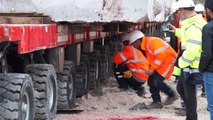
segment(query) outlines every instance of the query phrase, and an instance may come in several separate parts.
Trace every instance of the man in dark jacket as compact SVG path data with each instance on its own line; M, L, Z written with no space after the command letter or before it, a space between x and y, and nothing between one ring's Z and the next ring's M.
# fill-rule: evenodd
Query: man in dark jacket
M202 31L202 52L199 67L200 72L204 73L203 74L203 77L206 93L209 109L211 117L211 120L213 120L213 0L206 0L206 2L205 6L208 23L208 24L205 25Z

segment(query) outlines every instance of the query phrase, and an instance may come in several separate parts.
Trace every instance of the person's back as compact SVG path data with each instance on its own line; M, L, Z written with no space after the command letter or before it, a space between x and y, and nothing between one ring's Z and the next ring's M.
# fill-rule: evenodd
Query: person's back
M142 47L145 47L146 51L146 57L149 62L151 65L151 69L153 69L155 70L164 77L167 78L169 78L172 74L173 70L173 66L174 66L176 60L177 54L172 47L161 39L156 37L144 37L143 40L145 41L143 46L143 44L142 43Z
M213 40L213 1L211 0L207 0L205 4L206 13L208 24L205 25L202 31L202 52L199 67L200 72L204 73L203 74L203 79L205 87L206 95L208 104L208 108L210 113L211 120L213 120L213 78L212 80L213 76Z

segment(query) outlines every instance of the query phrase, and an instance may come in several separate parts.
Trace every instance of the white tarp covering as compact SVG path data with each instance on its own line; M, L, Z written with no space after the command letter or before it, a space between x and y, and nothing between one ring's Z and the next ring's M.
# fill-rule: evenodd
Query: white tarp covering
M0 0L0 12L8 13L19 12L23 12L21 13L26 12L34 12L35 10L35 6L33 5L31 0Z
M39 12L43 12L51 16L54 20L59 21L82 21L93 22L98 21L102 22L119 21L127 21L136 22L140 19L146 16L147 11L147 7L148 1L146 0L130 0L132 1L126 0L65 0L61 1L55 0L45 0L45 2L41 0L38 3L38 0L33 1L36 5Z
M165 21L165 16L169 14L169 10L173 0L0 0L0 12L33 12L35 11L39 13L43 13L50 16L54 21L65 21L74 22L78 21L89 22L103 22L120 21L137 22L145 19L151 21Z
M176 1L174 0L147 0L149 1L148 14L147 12L149 20L152 21L164 21L167 15L168 16L170 14L171 8L172 3Z

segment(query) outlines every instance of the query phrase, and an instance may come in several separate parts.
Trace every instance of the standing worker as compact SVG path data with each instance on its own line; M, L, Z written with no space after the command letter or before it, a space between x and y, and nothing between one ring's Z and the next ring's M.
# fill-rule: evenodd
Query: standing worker
M181 39L181 51L183 52L181 56L178 60L178 65L182 70L180 78L177 85L177 90L180 95L183 99L186 106L186 120L197 120L197 107L196 88L196 84L201 81L202 81L202 76L198 69L201 53L201 39L202 35L201 31L206 22L203 18L202 15L198 15L194 10L195 6L193 0L180 0L177 2L179 9L179 11L181 16L184 20L182 22L181 29L178 29L173 26L171 26L172 28L171 32L174 32L176 36L180 37Z
M122 41L124 45L121 51L115 54L113 58L114 65L113 66L114 74L116 78L119 85L119 88L124 89L128 89L128 87L132 88L137 91L138 96L143 96L144 92L144 88L142 85L148 80L148 76L147 72L149 68L149 63L141 52L133 47L133 46L129 44L129 34L127 34L122 37Z
M148 79L148 84L150 88L150 93L151 91L153 101L151 105L150 104L150 108L162 108L163 106L162 101L161 103L160 91L164 92L168 97L164 104L167 105L172 104L176 99L177 101L178 97L175 93L167 84L162 81L165 79L167 79L171 77L176 59L177 55L177 53L173 50L171 46L161 39L156 37L145 37L143 33L140 31L134 31L130 33L130 44L131 44L136 48L144 53L150 65L150 67L148 73L150 75Z
M211 120L213 120L213 58L212 60L213 56L213 1L211 0L207 0L205 4L206 12L206 13L208 24L204 26L202 33L202 51L199 68L200 72L204 73L203 74L203 77L205 88L208 105L209 106L208 108L210 112Z
M175 1L172 5L171 12L172 18L173 16L173 21L171 23L172 25L178 28L182 27L181 26L180 21L180 15L178 11L178 7ZM170 32L170 42L171 40L170 44L173 49L178 53L178 55L179 57L181 53L180 50L180 42L181 42L180 38L176 37L174 33ZM175 82L177 82L181 73L181 69L178 67L177 62L176 62L173 73L173 76L175 76Z
M172 17L172 21L169 22L174 26L178 28L180 27L180 15L177 8L176 2L175 2L172 4L170 16ZM177 38L174 34L175 33L170 33L170 44L173 49L178 53L179 51L179 47L180 39Z
M195 6L195 11L197 14L201 14L206 21L207 21L207 19L205 13L204 6L202 4L198 4L196 5Z

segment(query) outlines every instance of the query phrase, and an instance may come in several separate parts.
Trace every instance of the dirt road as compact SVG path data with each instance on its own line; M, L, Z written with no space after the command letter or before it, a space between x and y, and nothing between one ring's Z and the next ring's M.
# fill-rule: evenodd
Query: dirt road
M63 114L57 114L57 116L56 120L183 120L186 118L183 116L179 116L175 113L180 107L180 100L178 100L173 104L168 106L164 106L164 108L160 109L148 109L128 110L131 108L135 105L139 103L144 103L148 106L152 101L150 97L149 90L148 86L145 84L146 90L147 88L147 93L145 97L138 97L134 91L133 90L125 91L120 91L117 87L117 86L116 82L114 78L111 78L107 80L103 89L103 95L101 96L96 96L96 95L92 93L88 94L88 96L82 96L84 97L78 99L78 106L75 110L82 110L84 111L78 113L72 114L67 113L67 114L61 113ZM198 120L210 120L209 116L209 112L205 109L207 108L206 102L206 98L200 96L200 89L198 89L198 94L197 92L198 100ZM166 81L169 85L170 85L175 89L176 82L175 84L173 79ZM162 100L163 102L166 98L165 96L162 92Z

